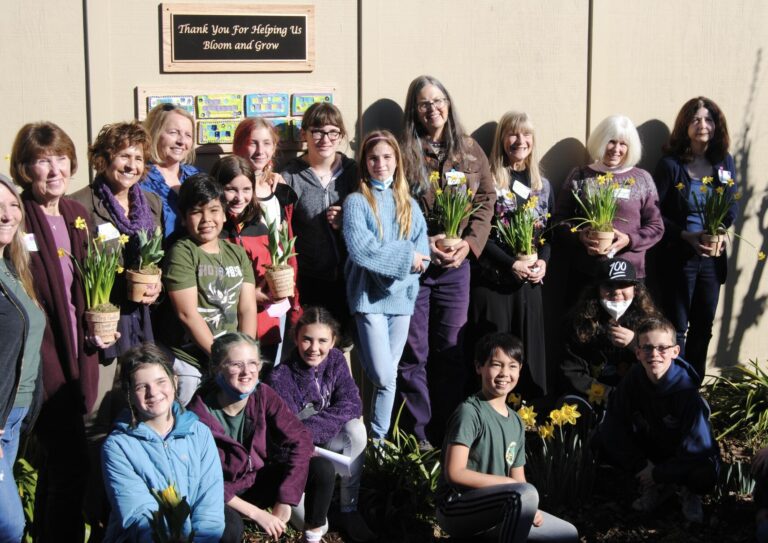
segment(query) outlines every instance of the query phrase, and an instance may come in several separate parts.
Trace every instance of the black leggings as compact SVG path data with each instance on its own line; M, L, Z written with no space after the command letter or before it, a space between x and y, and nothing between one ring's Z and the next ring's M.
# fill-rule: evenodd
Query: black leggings
M305 509L304 524L306 528L316 528L325 524L328 511L333 493L335 480L335 470L332 463L327 459L319 457L312 457L309 462L309 471L305 491ZM256 484L241 495L240 498L261 508L272 507L275 503L279 487L284 475L284 470L282 466L273 464L265 467L260 471ZM229 506L225 506L225 528L221 543L237 543L241 541L244 528L243 521L239 513Z

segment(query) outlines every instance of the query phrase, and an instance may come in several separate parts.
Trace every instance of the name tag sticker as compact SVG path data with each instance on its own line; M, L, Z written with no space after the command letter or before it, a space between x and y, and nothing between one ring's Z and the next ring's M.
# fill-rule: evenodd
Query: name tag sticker
M721 169L719 170L718 170L720 182L725 182L732 179L732 173L728 170Z
M120 235L120 233L115 226L111 223L104 223L97 226L98 234L100 236L104 235L105 241L117 239Z
M462 172L450 171L445 174L446 180L448 186L455 186L460 184L466 181L466 175Z
M24 235L24 242L27 250L31 252L38 252L38 247L36 243L35 237L33 233L28 233Z
M527 200L530 194L531 190L530 188L526 186L522 183L517 180L515 180L512 187L512 191L521 197L522 199Z
M614 196L618 199L625 199L625 200L630 198L630 195L631 189L627 187L622 187L624 188L619 188L614 190Z

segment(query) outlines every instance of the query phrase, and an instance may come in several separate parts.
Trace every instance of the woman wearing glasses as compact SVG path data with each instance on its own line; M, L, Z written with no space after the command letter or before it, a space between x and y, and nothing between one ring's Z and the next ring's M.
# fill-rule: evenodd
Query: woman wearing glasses
M464 398L466 374L463 353L462 332L467 320L470 272L467 258L478 258L483 250L489 234L496 195L487 157L477 143L464 132L448 92L438 80L430 76L419 76L410 84L405 102L402 148L405 173L414 196L426 217L429 229L432 264L423 276L410 326L407 344L400 366L401 379L400 390L413 423L413 430L423 448L431 448L424 429L432 417L437 423L430 430L431 438L438 443L442 442L443 425L453 410ZM480 208L459 227L460 242L449 249L439 249L435 243L446 236L442 235L435 219L435 202L436 188L429 180L437 172L441 190L449 182L446 173L453 180L465 181L472 194L473 203ZM427 360L431 360L429 386L427 382Z
M146 176L142 183L142 188L158 195L163 203L164 234L167 239L180 226L177 207L178 192L182 183L190 176L198 173L198 169L191 164L195 161L194 142L194 118L189 112L170 103L156 105L148 114L143 124L151 136L150 157L150 167Z
M649 318L661 318L661 314L654 304L644 284L638 280L635 269L631 262L620 258L604 260L598 266L596 282L584 288L579 301L570 314L567 327L569 335L566 345L566 352L561 364L565 393L578 395L586 399L605 399L637 360L634 351L636 345L635 332L639 324Z
M296 248L299 271L297 285L302 304L308 306L322 306L329 310L344 329L348 328L349 316L346 299L343 270L345 251L340 230L343 199L355 188L357 172L356 163L338 150L346 132L341 113L337 107L329 103L315 103L305 113L302 120L301 138L307 143L307 152L289 162L281 173L288 185L293 188L297 196L292 219L293 231L297 238Z

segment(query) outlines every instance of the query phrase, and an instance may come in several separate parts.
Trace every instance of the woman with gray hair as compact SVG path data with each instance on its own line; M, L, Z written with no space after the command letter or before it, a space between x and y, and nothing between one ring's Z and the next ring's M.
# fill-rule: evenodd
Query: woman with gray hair
M576 195L583 201L589 187L593 187L603 179L608 179L615 186L616 210L613 222L613 237L607 249L600 250L598 240L592 238L592 228L586 227L573 232L578 220L566 223L571 229L561 229L570 249L571 265L568 296L574 299L583 286L592 280L598 263L606 258L621 257L632 263L640 280L645 278L645 253L663 237L664 225L660 212L658 194L651 175L646 171L636 166L642 156L642 145L635 126L629 118L621 115L614 115L606 118L594 129L588 140L587 149L593 162L589 165L574 168L561 189L557 201L555 215L555 224L584 215L584 210L579 206Z

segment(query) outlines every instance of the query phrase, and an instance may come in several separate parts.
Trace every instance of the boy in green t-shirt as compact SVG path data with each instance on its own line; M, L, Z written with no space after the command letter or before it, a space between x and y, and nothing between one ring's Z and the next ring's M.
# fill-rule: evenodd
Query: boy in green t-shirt
M207 363L214 338L225 333L239 331L256 338L257 312L255 297L255 281L251 263L244 249L219 238L225 219L225 202L222 189L210 175L200 173L192 176L181 186L178 202L179 212L188 235L176 243L169 252L164 275L164 279L174 311L185 331L182 342L171 346L175 356L174 370L179 378L177 396L184 406L198 387L203 374L207 374Z
M481 379L482 388L458 407L449 421L443 448L443 473L438 487L437 516L439 526L453 537L468 537L496 529L499 542L537 541L578 542L578 532L573 525L538 509L538 495L536 489L526 482L524 471L525 456L524 425L516 412L507 406L505 399L518 382L523 360L523 347L519 339L507 333L492 333L478 340L475 355L476 370Z

